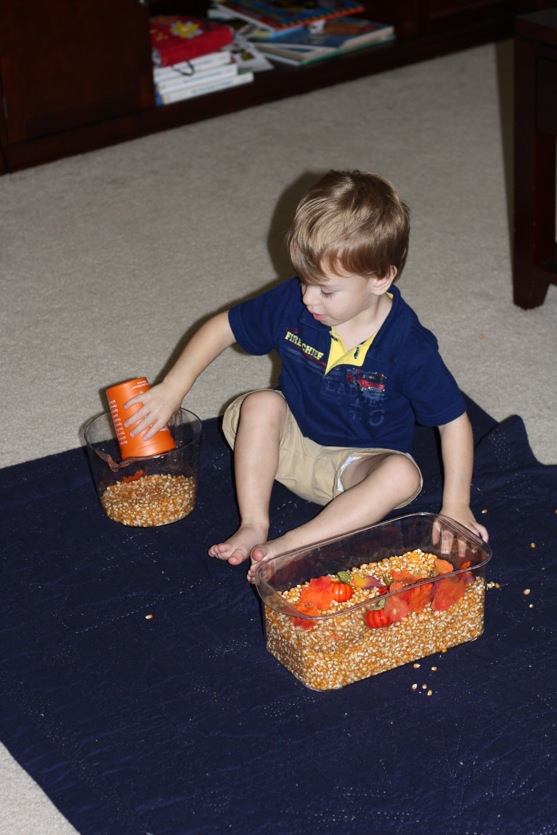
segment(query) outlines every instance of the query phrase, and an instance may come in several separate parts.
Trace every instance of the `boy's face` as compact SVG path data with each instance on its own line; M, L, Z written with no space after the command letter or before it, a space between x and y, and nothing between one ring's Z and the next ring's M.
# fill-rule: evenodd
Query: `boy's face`
M350 322L356 323L365 321L366 317L373 318L377 310L377 304L386 291L383 287L384 279L370 278L350 274L342 275L328 273L323 276L323 280L317 283L301 284L303 302L312 316L318 321L329 327L333 327ZM386 290L390 286L393 279L389 279Z

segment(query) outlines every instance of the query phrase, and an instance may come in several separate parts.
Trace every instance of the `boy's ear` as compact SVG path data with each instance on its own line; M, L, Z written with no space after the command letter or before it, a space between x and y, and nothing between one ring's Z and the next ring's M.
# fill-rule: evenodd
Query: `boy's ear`
M376 293L381 294L387 292L397 276L397 268L392 264L384 276L376 276L374 279L374 289Z

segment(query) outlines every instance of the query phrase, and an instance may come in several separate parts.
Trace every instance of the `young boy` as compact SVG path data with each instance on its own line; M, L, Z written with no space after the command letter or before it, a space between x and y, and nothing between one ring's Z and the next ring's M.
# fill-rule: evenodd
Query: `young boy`
M487 530L475 520L469 506L473 456L472 432L461 393L438 353L436 338L422 326L393 283L405 265L409 239L409 211L388 181L374 174L332 171L311 188L298 205L288 239L291 260L298 276L209 320L196 333L162 383L128 402L144 404L126 423L139 422L133 433L152 437L177 409L199 375L224 349L236 342L249 353L263 355L275 349L283 362L277 390L254 391L235 400L225 413L223 429L235 455L235 478L241 525L226 542L213 544L208 553L235 566L251 557L248 579L252 581L259 560L380 521L393 509L403 507L416 497L423 486L420 472L410 453L415 423L439 427L444 471L442 512L487 541ZM301 497L324 506L310 522L268 541L270 493L275 478Z

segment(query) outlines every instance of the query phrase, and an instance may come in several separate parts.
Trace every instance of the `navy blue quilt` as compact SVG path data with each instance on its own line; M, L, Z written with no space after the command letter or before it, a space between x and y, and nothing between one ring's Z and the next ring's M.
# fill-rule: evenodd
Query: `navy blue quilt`
M557 467L541 466L532 455L521 418L512 417L500 424L469 403L477 444L472 507L489 529L493 556L488 569L485 632L478 640L382 674L336 691L320 693L306 689L265 650L259 601L242 568L207 558L206 546L227 536L237 525L229 452L215 420L205 421L198 504L192 515L174 525L150 529L125 528L103 517L81 448L1 470L0 739L82 835L237 835L328 835L334 833L478 833L482 835L557 833L557 553ZM426 488L407 512L439 510L441 478L434 432L420 428L414 450L426 477ZM273 535L312 516L318 510L277 485L273 494Z

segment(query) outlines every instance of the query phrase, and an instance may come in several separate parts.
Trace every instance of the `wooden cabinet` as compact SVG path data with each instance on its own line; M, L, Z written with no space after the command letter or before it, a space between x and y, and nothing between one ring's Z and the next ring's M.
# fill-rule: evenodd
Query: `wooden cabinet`
M2 51L1 68L7 142L16 143L70 129L152 105L148 82L149 67L142 66L146 46L144 38L147 27L147 10L134 0L117 3L111 0L59 0L56 4L46 0L23 3L18 0L3 0L2 29L8 33L7 42Z
M543 0L400 0L394 3L390 0L373 0L366 5L373 6L377 19L386 19L395 24L398 36L410 38L426 38L433 35L452 37L478 37L481 43L486 39L484 34L500 32L494 37L504 37L512 34L514 17L540 7L554 4L554 0L547 2Z
M8 170L33 162L34 156L39 160L57 155L56 148L60 144L63 153L87 149L74 131L150 107L154 105L149 48L149 8L135 0L36 0L30 3L19 0L2 0L0 11L0 71L2 102L0 137ZM66 141L55 139L66 135Z
M521 3L510 0L393 0L366 0L366 16L395 24L398 37L396 41L330 61L295 69L284 67L258 75L254 83L158 109L154 101L149 35L149 14L162 13L202 14L209 0L189 0L165 2L142 0L0 0L0 174L150 133L307 91L511 35L515 14L553 4L541 0Z

